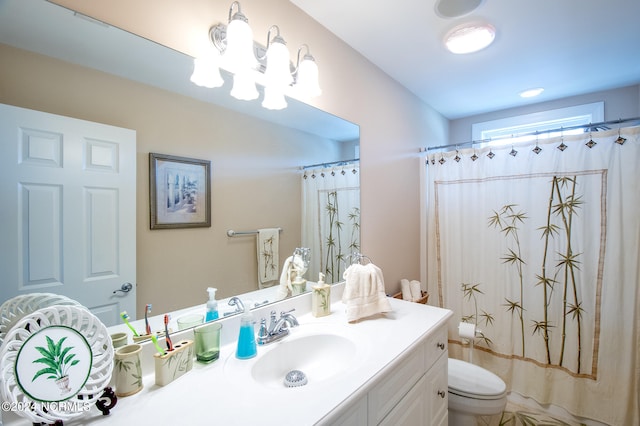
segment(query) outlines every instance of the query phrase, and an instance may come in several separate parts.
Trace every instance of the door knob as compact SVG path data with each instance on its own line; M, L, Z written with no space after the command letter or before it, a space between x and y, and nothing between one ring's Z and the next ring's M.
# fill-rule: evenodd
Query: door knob
M132 290L133 286L131 283L127 282L125 283L123 283L121 287L113 292L113 294L117 294L119 292L127 293Z

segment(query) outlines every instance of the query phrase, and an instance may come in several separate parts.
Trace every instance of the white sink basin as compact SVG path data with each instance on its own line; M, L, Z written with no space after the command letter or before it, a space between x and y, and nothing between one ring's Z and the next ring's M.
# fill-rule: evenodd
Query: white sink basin
M225 371L237 379L241 376L255 383L277 389L296 389L307 388L334 378L346 375L352 370L357 367L356 363L363 360L368 346L359 334L345 326L331 325L303 325L291 329L290 335L277 342L258 347L258 356L250 361L243 361L230 357L225 365ZM284 384L284 378L291 370L298 370L304 373L307 379L307 384L299 387L289 388Z

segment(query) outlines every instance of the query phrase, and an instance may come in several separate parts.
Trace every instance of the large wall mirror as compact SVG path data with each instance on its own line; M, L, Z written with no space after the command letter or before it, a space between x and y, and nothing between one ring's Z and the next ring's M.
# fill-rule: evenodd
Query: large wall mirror
M62 115L76 115L67 111L81 110L79 118L127 127L137 131L136 170L137 318L142 317L146 303L154 304L154 315L205 303L207 286L217 287L220 300L259 291L256 230L281 227L278 255L279 269L297 247L311 247L311 258L305 279L316 282L319 272L325 273L327 282L337 282L348 263L348 254L359 250L359 166L359 129L357 125L290 98L286 110L272 111L261 108L259 100L246 102L229 97L230 83L218 89L206 89L195 86L189 80L193 65L191 57L43 0L1 0L0 5L0 43L11 47L2 51L14 55L17 49L43 56L30 71L50 66L47 61L64 61L66 69L73 69L79 88L84 87L86 75L109 82L113 97L97 98L93 90L64 88L69 97L60 97L59 102L42 101L42 110ZM150 152L211 160L211 228L149 230L149 156ZM30 95L21 98L15 88L0 103L25 103L31 109L41 109L39 100ZM102 318L109 326L118 318ZM154 99L141 99L141 94L151 94ZM58 292L45 286L37 291ZM255 302L271 299L256 295ZM236 231L236 236L229 236L228 230Z

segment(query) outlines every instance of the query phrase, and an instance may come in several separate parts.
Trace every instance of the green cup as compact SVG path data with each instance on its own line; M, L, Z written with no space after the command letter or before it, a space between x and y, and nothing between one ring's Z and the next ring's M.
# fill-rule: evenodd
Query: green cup
M197 326L204 322L204 315L200 314L193 314L187 315L182 316L177 319L178 329L183 330Z
M220 350L220 331L222 327L222 324L214 322L194 329L195 345L196 358L198 362L208 364L218 359Z

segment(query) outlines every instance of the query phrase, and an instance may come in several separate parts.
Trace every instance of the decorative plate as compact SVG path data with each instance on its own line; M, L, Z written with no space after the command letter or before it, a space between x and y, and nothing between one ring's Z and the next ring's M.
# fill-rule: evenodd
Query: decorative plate
M4 337L19 320L25 316L41 308L57 305L63 305L82 306L78 302L65 296L49 293L32 293L30 294L20 295L6 301L0 306L0 346L4 339Z
M59 305L43 308L24 316L5 336L5 341L0 350L0 376L2 380L0 395L10 406L20 408L16 414L28 418L34 423L64 421L83 415L101 396L111 379L114 351L108 331L104 324L84 307Z

